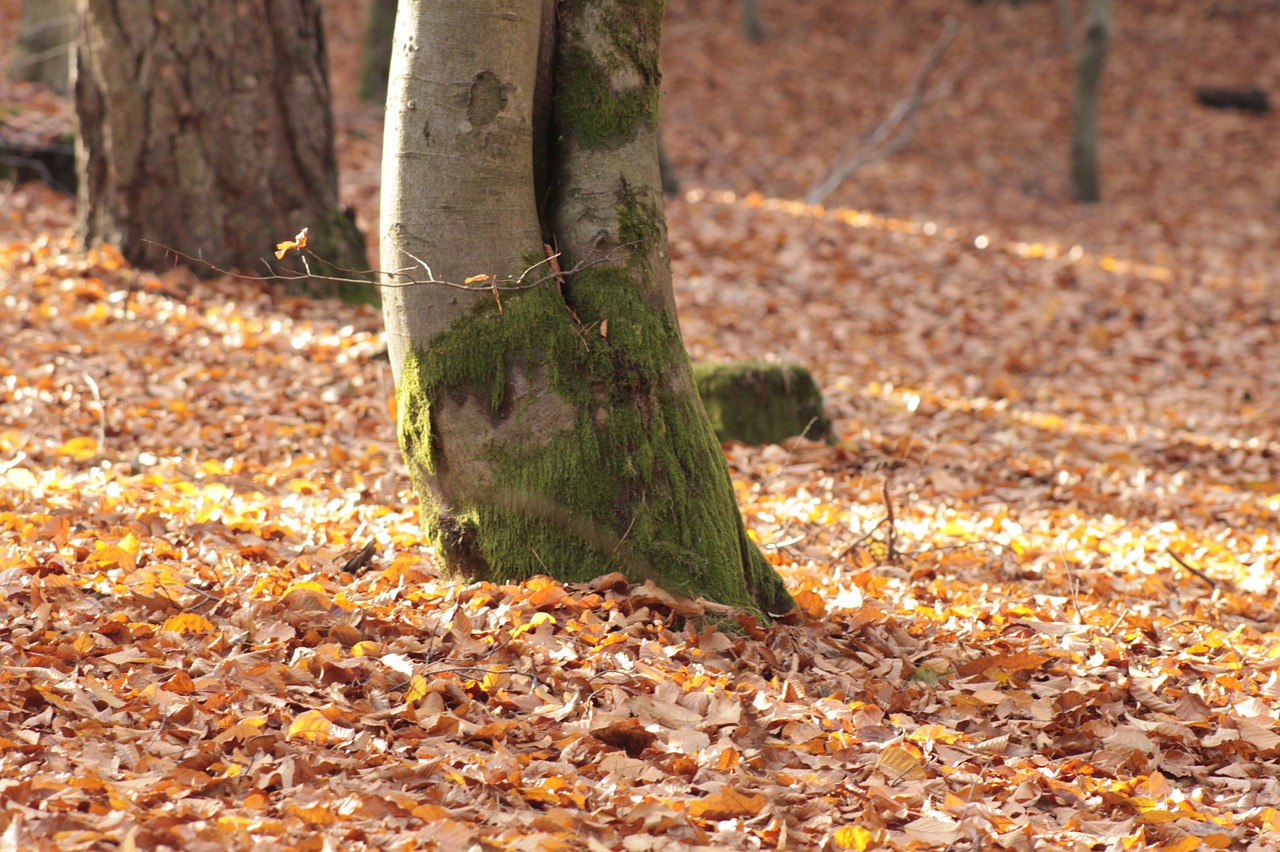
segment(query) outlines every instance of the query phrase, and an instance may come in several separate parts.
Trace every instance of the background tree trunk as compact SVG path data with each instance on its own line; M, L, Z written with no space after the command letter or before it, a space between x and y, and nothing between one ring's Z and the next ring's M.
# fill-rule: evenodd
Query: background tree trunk
M794 605L776 573L746 536L722 452L698 400L675 316L657 155L658 53L663 3L653 0L560 0L537 9L526 0L473 0L460 4L405 0L400 4L392 66L383 178L383 266L405 272L387 281L384 293L389 350L397 381L401 443L438 556L449 571L468 577L513 580L540 573L579 582L616 569L685 595L709 598L762 615L785 613ZM531 285L490 290L486 281L471 290L405 282L429 268L435 277L457 283L481 274ZM550 278L543 242L556 246L565 276ZM550 110L550 143L537 140L544 110Z
M741 0L741 23L744 36L750 41L758 42L764 39L764 33L760 5L760 0Z
M1098 142L1098 121L1100 81L1109 47L1111 10L1111 0L1089 0L1083 38L1076 66L1076 86L1072 119L1070 179L1072 196L1078 201L1094 203L1100 201Z
M272 257L274 245L308 226L312 250L321 258L351 269L366 269L364 246L350 213L339 208L327 66L318 0L245 0L235 3L190 3L185 0L80 0L84 20L78 41L78 71L75 93L81 140L79 159L79 224L85 240L114 242L132 263L153 268L172 264L167 246L221 267L265 273L261 258Z
M76 30L76 17L75 0L25 0L17 43L8 71L9 79L43 82L62 94L69 90L74 38Z
M361 63L360 98L370 103L385 103L387 94L390 60L396 17L397 0L372 0L368 7Z

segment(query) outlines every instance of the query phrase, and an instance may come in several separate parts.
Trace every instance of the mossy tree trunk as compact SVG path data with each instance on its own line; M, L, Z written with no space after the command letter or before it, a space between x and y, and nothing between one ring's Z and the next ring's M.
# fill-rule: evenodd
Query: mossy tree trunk
M1072 116L1070 177L1072 195L1076 200L1093 204L1100 200L1098 121L1101 77L1108 51L1110 38L1111 0L1089 0L1086 15L1084 34L1076 64L1076 85Z
M698 400L675 315L657 153L661 0L547 0L470 0L466 3L401 0L393 53L383 169L383 268L394 270L383 289L388 345L397 384L400 440L438 556L448 571L465 577L513 580L544 572L574 582L616 570L689 596L705 597L761 615L778 615L794 607L780 579L745 534L722 453ZM563 278L548 278L547 245L556 246ZM494 277L465 289L423 282L427 277L459 284L482 274ZM522 286L486 284L525 275Z
M263 273L262 258L273 259L273 245L308 227L314 253L335 265L366 269L363 242L349 214L339 208L334 132L319 0L245 0L235 3L191 3L186 0L80 0L81 23L77 46L76 108L80 123L79 180L79 223L87 242L115 242L129 261L141 266L164 269L173 263L172 248L220 267ZM196 262L194 269L208 275L209 266Z

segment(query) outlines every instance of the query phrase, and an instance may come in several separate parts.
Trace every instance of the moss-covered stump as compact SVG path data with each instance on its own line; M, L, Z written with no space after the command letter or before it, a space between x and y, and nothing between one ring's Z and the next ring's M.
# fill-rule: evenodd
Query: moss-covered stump
M750 362L727 364L694 364L693 370L694 379L705 409L720 441L735 440L750 444L777 443L789 437L800 436L816 440L830 440L831 424L824 414L821 392L811 374L803 366Z

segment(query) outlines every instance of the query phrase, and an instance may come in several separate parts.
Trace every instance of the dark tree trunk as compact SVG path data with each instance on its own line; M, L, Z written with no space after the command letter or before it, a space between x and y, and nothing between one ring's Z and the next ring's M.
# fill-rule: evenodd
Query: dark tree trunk
M1077 61L1076 72L1076 88L1073 108L1072 123L1070 178L1072 195L1076 200L1087 203L1097 203L1100 199L1098 120L1101 78L1108 51L1110 38L1111 0L1089 0L1086 15L1084 34Z
M86 241L116 243L130 262L155 269L172 264L171 248L217 266L261 273L276 244L307 226L314 254L342 267L365 269L364 245L350 214L339 207L329 83L318 0L241 0L235 3L193 3L188 0L82 0L75 93L81 140L79 155L79 226ZM208 265L195 263L195 271L209 273Z
M362 51L360 96L362 100L371 103L385 103L387 93L391 51L393 42L396 17L397 0L372 0L367 13L366 26Z
M741 0L741 22L744 35L747 39L753 42L758 42L764 39L764 30L761 17L760 0Z

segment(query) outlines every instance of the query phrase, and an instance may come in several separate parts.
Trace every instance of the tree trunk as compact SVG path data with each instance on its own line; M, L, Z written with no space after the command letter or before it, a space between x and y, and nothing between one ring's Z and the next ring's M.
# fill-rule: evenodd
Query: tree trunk
M195 3L179 0L80 0L82 13L75 92L82 145L79 154L79 225L85 240L113 242L136 265L159 269L174 263L170 248L204 260L193 268L208 275L209 264L262 274L276 244L309 227L311 248L317 257L350 269L366 269L363 243L350 213L339 208L329 84L318 0L245 0L235 3ZM329 269L311 264L317 275Z
M383 286L388 345L397 385L400 440L438 556L447 571L470 578L513 580L541 573L579 582L616 569L688 596L705 597L767 617L794 607L777 574L745 535L723 455L698 400L675 316L657 155L658 57L662 0L547 0L540 9L528 0L470 0L466 3L401 0L393 53L383 174L383 266L396 271ZM560 251L555 263L547 261L544 242ZM422 283L429 278L472 288Z
M362 51L360 96L363 101L381 104L386 102L390 58L395 28L397 0L372 0L367 13L365 33Z
M1111 0L1089 0L1086 16L1084 35L1077 62L1076 73L1076 87L1072 119L1070 179L1072 196L1079 201L1096 204L1100 199L1098 153L1098 121L1100 81L1108 50L1110 34Z
M758 42L764 39L764 30L761 17L760 0L741 0L741 23L744 36L750 41Z
M61 93L69 91L72 48L76 31L75 0L24 0L17 44L8 71L9 79L42 82Z

